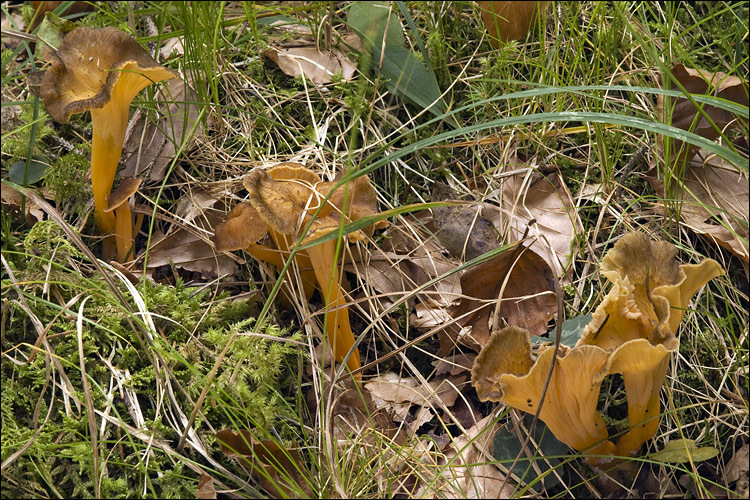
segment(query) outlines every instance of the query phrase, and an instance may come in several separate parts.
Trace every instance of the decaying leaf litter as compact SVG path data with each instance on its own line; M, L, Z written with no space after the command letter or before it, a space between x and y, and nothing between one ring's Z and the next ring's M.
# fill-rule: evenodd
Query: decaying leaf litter
M375 171L355 177L336 156L347 144L329 135L341 123L332 118L313 123L315 141L293 138L287 156L268 149L262 162L247 156L236 163L211 136L231 126L250 137L258 131L246 120L235 125L213 115L208 136L190 103L198 97L180 80L161 87L162 102L145 122L131 121L125 172L138 174L152 184L134 211L155 221L148 243L138 242L128 264L132 278L145 271L149 279L181 276L203 282L218 278L230 283L248 282L248 269L261 293L272 291L282 269L278 319L297 323L307 334L309 358L302 383L310 400L309 421L333 438L327 452L344 455L360 448L374 465L380 490L395 494L425 496L509 497L525 488L554 488L532 461L533 475L507 472L520 455L507 456L497 446L500 429L521 429L517 417L498 419L502 408L480 403L469 381L491 338L498 338L506 325L527 329L522 338L545 335L554 340L561 286L591 312L607 302L606 287L585 299L582 292L597 271L596 255L604 256L623 232L646 227L606 191L596 198L606 205L593 226L585 225L567 178L539 155L530 155L509 138L486 157L491 169L469 179L461 168L433 186L432 193L416 191L418 201L441 201L433 208L404 210L381 190L375 190L384 216L364 221L379 228L377 233L360 233L347 195L334 200L336 173L350 177L338 190L371 176L376 186L384 181ZM396 66L412 68L415 78L385 82L389 92L438 115L445 107L439 93L425 96L415 91L414 79L433 70L404 47L405 36L396 7L373 4L371 17L350 11L350 25L366 44L352 43L356 34L326 34L325 40L271 38L266 55L287 75L299 77L309 107L311 92L327 92L343 64L342 82L353 77L353 49L382 62L382 74ZM681 144L672 140L674 162L688 164L683 185L653 169L647 178L663 197L671 188L681 205L684 227L721 245L747 265L747 173L705 150L676 154ZM313 173L296 208L312 224L289 232L293 240L280 247L280 235L260 242L275 254L259 263L252 252L216 253L216 230L227 213L247 198L246 172L265 172L284 162L295 162ZM312 489L307 467L312 457L307 436L280 444L240 427L219 431L222 451L272 496L310 496ZM674 125L714 141L728 129L739 129L747 137L747 120L733 113L716 114L707 106L707 117L696 118L695 108L682 113L678 100L672 115ZM671 71L679 81L683 73L704 83L698 95L713 93L747 107L747 83L734 77L675 67ZM524 36L537 14L544 19L547 2L534 3L513 27L521 34L502 35L499 19L512 10L494 10L500 2L480 2L479 11L495 45ZM593 472L606 475L589 483L603 495L617 490L611 481L632 482L636 491L644 488L631 461L612 471L603 466L612 462L584 455ZM342 314L352 322L355 341L347 343L347 360L363 358L354 383L331 383L349 378L339 364L345 352L327 345L325 331L333 338ZM665 453L681 446L673 431L663 451L649 455L659 462L709 461L708 447L685 439L681 459ZM324 299L325 280L316 277L309 254L323 246L334 249L327 258L337 270L331 289L340 289L340 299ZM326 233L314 233L317 207L341 215L326 229L354 241L349 245L314 241ZM537 427L546 422L556 437L578 449L587 448L547 421L565 414L565 405L557 409L545 400ZM645 265L645 284L632 295L637 311L652 300L658 263ZM595 338L617 328L616 307L578 331ZM556 359L562 373L578 357L587 357L591 348L563 347ZM172 160L179 149L192 164L209 157L202 180ZM211 497L213 475L202 475L195 491ZM310 29L287 19L280 24L296 35L310 36ZM742 491L743 470L735 468L723 480ZM164 206L154 194L176 189L174 209ZM261 89L240 72L230 76L257 95ZM660 384L655 384L648 407L659 412ZM343 468L326 457L322 466L332 477ZM537 364L552 359L550 346L538 348ZM268 114L278 118L289 99L279 99ZM600 362L588 373L601 383L606 375ZM617 442L617 455L637 454L643 438L634 450ZM587 454L612 455L607 441ZM629 436L627 419L610 430ZM611 210L620 215L621 230L605 215ZM567 481L564 465L552 471L559 481ZM3 210L14 206L3 185ZM350 491L339 479L334 491L343 496ZM168 174L174 167L184 181L177 185ZM549 448L532 444L531 450L550 455ZM633 312L625 294L624 317ZM300 179L290 179L289 189L298 190ZM688 306L688 296L674 306L681 310ZM663 323L664 309L659 305L655 316ZM662 372L671 358L658 358ZM520 376L528 370L527 366L510 370ZM649 163L659 166L657 154L650 154ZM197 400L199 409L212 380ZM630 413L632 393L625 378ZM343 469L358 465L351 457ZM592 236L582 245L587 226ZM668 352L676 352L678 343L671 342ZM399 158L399 168L413 169ZM663 205L652 209L663 217ZM487 377L503 379L499 371ZM520 446L528 446L521 431Z

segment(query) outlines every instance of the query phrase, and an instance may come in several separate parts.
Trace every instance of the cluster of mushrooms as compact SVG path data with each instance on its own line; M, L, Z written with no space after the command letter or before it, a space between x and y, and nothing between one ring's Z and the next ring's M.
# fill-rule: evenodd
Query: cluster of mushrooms
M248 202L237 204L216 228L214 241L217 252L243 249L257 259L282 270L295 245L305 246L341 228L344 224L375 215L377 211L377 194L366 176L360 176L337 187L338 181L322 182L316 173L299 164L289 162L279 164L267 170L255 168L242 181L248 193ZM360 357L356 348L350 324L345 291L342 287L340 265L336 258L337 239L333 238L309 246L294 255L305 297L309 301L317 285L325 301L324 322L333 357L339 364L344 362L352 373L360 367ZM346 234L348 241L366 241L374 231L388 223L382 220ZM266 235L270 236L273 247L259 243ZM355 376L359 381L360 375L356 372Z
M592 464L604 464L614 456L634 456L658 429L660 410L659 392L666 378L669 357L679 346L676 331L690 299L700 287L723 272L717 262L708 258L697 265L677 265L675 248L667 243L653 243L640 232L623 236L602 261L601 272L613 285L575 347L561 346L539 416L559 440L577 450L588 452ZM92 126L91 171L96 223L104 238L102 254L106 260L115 255L121 263L132 257L134 237L143 218L134 221L131 211L132 197L140 185L140 179L124 179L115 193L111 193L125 137L131 101L142 90L153 83L178 77L177 73L161 66L130 36L115 28L77 28L66 34L58 50L44 54L51 67L32 76L31 87L42 99L52 119L65 124L73 114L91 111ZM250 201L237 204L215 231L216 251L243 250L281 270L297 245L306 245L353 221L376 214L376 192L364 175L335 189L337 182L323 182L314 172L298 164L284 163L267 170L255 169L243 180ZM509 326L495 333L476 359L471 379L482 401L498 401L532 414L536 413L555 351L552 346L541 346L534 360L527 331ZM305 296L309 300L317 286L325 300L325 321L334 359L355 373L361 364L351 329L339 263L336 259L336 239L329 239L296 252L294 257ZM627 397L630 429L613 444L597 407L601 383L607 374L622 373ZM365 241L383 221L347 233L349 241ZM273 247L258 243L269 234Z
M132 198L140 184L140 180L128 179L123 181L115 194L110 196L122 150L128 122L130 103L139 92L153 83L178 77L177 73L158 64L133 37L113 27L94 29L79 26L66 34L57 51L47 50L44 57L51 65L46 71L35 73L30 77L30 86L42 99L51 118L60 123L67 123L72 114L90 111L92 122L91 177L94 199L96 224L105 238L103 242L102 257L109 260L116 254L118 262L122 263L132 256L134 236L139 231L141 216L134 223L131 208Z
M679 348L677 330L691 297L708 281L723 273L717 261L706 259L697 264L677 265L675 246L665 242L651 242L643 233L630 233L623 236L603 258L600 270L613 287L598 307L577 344L571 348L561 344L539 416L558 440L579 451L586 451L589 464L596 466L611 462L614 456L626 457L635 456L643 444L655 435L660 421L660 390L666 379L670 355ZM528 332L521 328L507 327L494 333L475 361L471 379L481 400L501 402L530 414L537 412L555 351L554 346L540 346L535 360L532 356ZM630 429L614 443L610 441L604 420L597 410L601 384L606 375L621 373L625 385Z

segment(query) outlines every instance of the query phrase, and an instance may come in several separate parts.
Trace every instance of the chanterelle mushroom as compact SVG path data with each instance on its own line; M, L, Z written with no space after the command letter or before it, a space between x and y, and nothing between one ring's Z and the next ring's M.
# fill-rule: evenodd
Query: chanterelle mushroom
M312 171L297 164L285 163L267 170L255 169L242 181L248 191L250 207L238 209L247 215L249 208L253 210L249 217L255 218L257 214L267 226L272 239L281 253L288 253L296 242L308 243L340 227L341 222L349 222L377 213L377 199L375 191L365 176L359 177L331 193L336 182L325 183ZM335 258L336 240L331 240L312 246L297 254L300 267L310 266L325 301L327 332L334 359L339 362L343 361L354 344L345 297L340 282L339 266ZM280 257L266 252L270 249L254 246L259 238L243 238L241 242L250 253L281 267ZM377 223L347 234L350 241L363 240L372 235ZM353 371L360 367L359 352L355 348L347 360L347 367ZM219 234L221 229L217 226L216 237L217 248L226 248L223 242L228 240ZM222 224L221 233L232 224L234 209ZM321 201L330 193L326 206L320 207ZM309 233L303 235L302 231L312 221ZM320 208L316 220L312 220L313 214ZM307 280L303 271L302 278Z
M142 180L138 178L128 178L123 180L110 197L108 207L104 209L104 213L110 213L114 211L116 220L115 235L117 255L118 262L123 263L133 248L134 239L135 235L134 226L140 226L140 224L133 224L131 209L131 198L137 191L141 184Z
M92 119L91 177L94 196L96 220L101 232L106 234L116 230L115 214L105 212L122 150L131 101L144 88L156 82L177 77L177 73L160 65L129 35L113 27L95 29L80 26L67 34L56 52L48 51L45 58L53 64L37 80L40 86L39 93L51 117L57 122L66 123L72 114L90 110ZM107 240L103 253L106 259L112 253L111 240Z
M601 379L597 380L593 376L601 371L608 359L608 352L595 346L571 349L561 346L539 416L558 440L577 450L594 455L611 455L614 450L614 444L607 440L608 435L605 423L597 408ZM511 326L495 332L476 359L472 372L472 382L481 401L501 401L515 408L531 414L537 411L550 367L553 360L554 350L552 346L541 346L535 363L531 357L531 348L527 330Z
M617 453L623 455L635 455L643 444L654 435L658 427L660 408L659 395L661 386L665 382L670 353L676 351L679 345L676 335L679 324L692 296L706 283L723 272L716 261L707 258L698 264L679 265L675 259L677 250L667 242L651 242L643 233L631 233L623 236L602 260L601 272L614 286L596 310L577 346L599 346L613 353L607 369L607 373L622 373L626 389L631 430L620 438L617 444ZM651 344L651 349L647 349L643 340Z

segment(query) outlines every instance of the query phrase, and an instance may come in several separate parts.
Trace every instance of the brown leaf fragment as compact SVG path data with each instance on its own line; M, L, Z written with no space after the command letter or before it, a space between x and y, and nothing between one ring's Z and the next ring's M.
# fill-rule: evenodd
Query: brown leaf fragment
M230 429L225 429L217 432L216 437L222 450L227 457L237 459L250 468L250 472L253 478L260 483L263 488L275 498L312 498L312 493L301 471L303 467L302 457L297 449L284 449L272 440L257 441L249 431L242 429L239 433Z
M373 395L385 401L401 404L408 403L422 406L441 405L441 403L447 407L451 407L455 402L461 389L466 383L466 376L451 377L447 379L434 379L426 386L413 377L401 377L394 373L388 373L383 376L376 378L365 384L365 388Z
M507 178L503 184L501 210L491 219L496 227L508 228L508 239L512 241L519 240L529 226L529 236L536 238L530 247L545 260L557 276L569 275L570 263L575 254L575 247L572 243L578 235L583 233L583 228L569 190L559 173L555 172L545 175L530 168Z
M22 219L21 210L22 204L23 206L21 193L9 186L3 185L0 191L1 195L2 211L7 214L17 219ZM44 219L44 213L39 206L34 203L32 199L27 197L25 204L25 215L23 218L29 227L33 226L36 222Z
M510 325L527 329L531 335L540 335L546 332L548 321L554 317L557 312L557 300L555 294L555 278L549 266L537 253L527 247L514 247L491 259L469 269L461 277L461 285L464 296L458 305L450 308L451 315L455 318L461 318L458 322L461 326L472 326L471 336L474 342L470 347L478 351L487 343L490 335L489 321L491 308L499 301L499 316ZM443 350L442 345L439 354L444 355Z
M431 363L436 368L435 375L438 376L448 372L451 375L457 375L466 371L471 371L476 357L476 353L455 353L448 356L444 359L440 359L436 360Z
M511 481L506 482L505 477L497 466L493 464L492 449L494 437L499 427L497 420L493 415L484 418L450 443L444 453L444 457L440 457L434 470L439 474L434 479L437 484L431 485L429 480L425 480L415 497L419 498L430 497L434 491L440 491L440 498L511 498L515 488Z
M196 136L187 137L195 125L200 111L196 94L184 80L176 78L168 81L155 97L155 102L160 118L155 122L143 116L135 120L123 146L122 160L125 165L121 175L136 177L147 171L149 180L158 181L163 179L167 168L174 158L176 151L186 139L188 143L185 149L189 148ZM196 135L202 132L202 127L198 125Z
M213 482L213 477L206 474L202 474L196 493L196 498L201 499L209 500L218 498L216 492Z
M319 86L330 83L333 77L340 73L344 81L351 80L357 68L357 64L346 55L348 50L344 44L328 49L321 50L312 44L299 44L289 47L280 47L274 46L263 53L274 61L285 74L294 77L303 75ZM342 39L351 46L361 47L361 43L356 34L349 34Z
M495 48L499 47L498 39L507 42L520 39L526 35L530 27L537 17L538 13L544 14L548 1L480 1L478 3L484 25L490 36L490 41Z
M726 132L728 127L743 127L747 130L747 117L739 117L728 111L714 106L704 105L703 110L714 123L716 128L709 122L687 98L680 98L674 105L671 116L666 116L669 110L665 108L665 98L660 95L657 101L657 107L661 118L664 123L669 123L684 130L692 131L697 134L710 140L715 140L720 136L719 131ZM672 75L685 89L688 93L700 95L713 95L746 106L749 102L747 81L735 76L731 76L721 72L711 73L703 70L688 68L681 64L676 64L671 71ZM674 157L674 164L678 166L683 164L685 160L693 157L697 147L693 145L687 144L682 152ZM665 78L664 88L668 89L679 88L670 78ZM678 153L683 145L682 141L674 140L674 151Z

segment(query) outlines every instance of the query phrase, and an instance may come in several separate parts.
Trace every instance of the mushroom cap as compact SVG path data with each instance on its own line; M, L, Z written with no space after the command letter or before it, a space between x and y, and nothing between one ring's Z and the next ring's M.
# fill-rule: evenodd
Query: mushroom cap
M177 73L158 64L140 45L134 38L114 27L98 28L79 27L69 32L63 39L58 52L47 50L45 57L53 65L41 76L39 92L51 117L57 122L66 123L73 114L104 107L112 98L115 86L125 72L141 75L128 91L127 106L135 95L145 87L154 82L177 77Z
M217 251L229 251L245 249L263 238L268 231L268 227L261 216L258 213L249 203L244 202L235 206L228 214L224 221L217 225L215 229L214 243Z
M471 377L472 384L476 389L480 401L493 401L498 402L502 400L503 393L500 387L500 376L506 373L524 376L529 372L534 363L531 353L531 346L528 333L525 329L509 326L493 333L489 340L475 360L472 368Z
M249 202L271 229L281 234L300 236L299 231L310 222L310 218L318 209L322 200L331 192L326 204L321 210L302 243L310 241L324 235L340 226L345 211L344 223L377 214L377 194L366 176L361 176L341 186L331 194L338 181L322 182L314 172L295 163L284 163L267 170L256 169L252 171L243 179L243 183L249 194ZM375 228L382 225L375 224L348 234L350 241L363 240L372 235Z
M711 279L722 273L719 263L711 259L706 259L697 265L679 265L676 259L676 248L667 242L652 242L642 233L631 233L623 236L605 256L602 262L602 273L614 285L597 309L577 345L596 345L609 350L615 349L627 341L641 338L649 340L652 344L663 343L675 336L684 311L694 293Z
M130 177L123 179L116 190L110 195L109 206L103 212L112 212L123 204L129 202L130 197L136 193L142 182L141 178Z
M594 452L604 454L610 454L615 446L607 440L608 436L605 422L596 409L602 380L595 380L594 375L601 371L610 354L597 346L584 346L573 348L562 347L552 374L539 417L549 428L558 440L579 451L585 450L601 442ZM555 350L553 346L541 346L536 362L527 374L517 375L507 373L499 376L500 388L503 393L502 401L513 407L531 414L537 411Z

